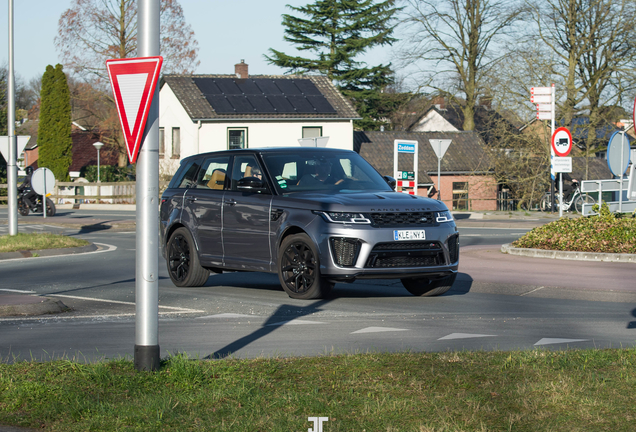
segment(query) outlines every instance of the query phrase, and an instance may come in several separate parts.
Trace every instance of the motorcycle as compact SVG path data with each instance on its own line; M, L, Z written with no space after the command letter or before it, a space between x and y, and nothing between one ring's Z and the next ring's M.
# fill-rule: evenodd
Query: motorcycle
M30 206L25 203L24 197L32 191L29 189L25 189L19 193L18 198L18 209L19 213L23 216L27 216L30 211L34 213L38 213L42 212L42 196L37 194L30 198L31 204ZM52 200L46 197L46 204L47 216L54 216L56 212L55 206Z

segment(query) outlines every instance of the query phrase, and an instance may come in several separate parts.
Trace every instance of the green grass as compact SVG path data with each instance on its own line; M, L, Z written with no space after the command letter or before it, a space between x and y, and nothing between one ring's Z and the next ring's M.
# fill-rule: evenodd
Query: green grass
M118 360L89 364L65 361L0 364L0 424L34 427L52 431L303 431L313 426L306 417L320 416L329 417L323 431L409 431L424 432L459 431L636 431L636 349L610 349L603 350L492 352L470 352L373 354L243 360L229 359L213 361L192 360L180 355L167 359L158 373L136 372L130 360Z
M75 247L88 245L90 243L84 240L66 236L47 233L41 233L31 234L19 233L14 236L5 235L0 237L0 253L5 252L13 252L21 250L35 250L61 248Z
M617 215L610 212L604 203L598 215L571 219L563 218L534 229L512 243L513 247L568 251L636 254L636 218L632 215Z

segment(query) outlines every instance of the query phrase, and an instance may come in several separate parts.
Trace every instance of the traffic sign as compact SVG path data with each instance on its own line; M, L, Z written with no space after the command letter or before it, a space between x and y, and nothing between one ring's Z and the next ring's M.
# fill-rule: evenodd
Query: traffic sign
M551 111L538 111L537 114L537 119L542 120L550 120L552 119L552 115Z
M552 88L550 87L532 87L531 90L531 95L551 95L552 93Z
M435 153L438 158L439 159L444 158L443 157L450 145L452 141L451 139L429 139L429 141Z
M135 163L141 144L149 111L155 91L163 60L161 56L145 57L107 60L106 64L114 97L116 104L130 162Z
M572 137L570 132L566 127L557 128L552 136L552 147L556 156L563 157L567 156L570 152L572 147Z
M538 111L550 111L551 113L552 108L552 104L536 104L537 110Z
M33 189L37 194L42 195L46 195L52 192L56 184L56 180L52 171L48 168L42 167L34 171L31 178L31 184Z
M531 98L531 102L536 104L545 103L551 103L552 99L551 95L532 95Z
M414 154L415 152L415 144L413 143L405 143L399 142L397 145L397 149L398 153L410 153Z
M607 161L610 171L616 176L621 177L626 171L629 165L630 159L630 148L629 141L625 135L625 133L621 131L616 131L610 138L607 151Z
M553 171L556 173L572 173L572 157L555 157L552 159Z
M0 136L0 152L7 162L9 158L9 140L8 136ZM16 136L17 140L17 154L18 158L26 146L31 136Z

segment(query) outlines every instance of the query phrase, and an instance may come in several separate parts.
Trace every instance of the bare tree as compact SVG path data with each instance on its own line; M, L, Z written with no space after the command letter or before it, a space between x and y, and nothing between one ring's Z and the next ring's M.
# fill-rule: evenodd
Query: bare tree
M406 23L412 32L400 55L405 62L424 62L423 68L426 72L420 87L432 89L445 94L462 106L464 117L463 130L473 130L475 126L474 118L476 102L484 92L485 81L502 58L497 46L520 18L523 11L515 1L493 0L407 0L408 5Z
M534 18L537 25L538 36L552 52L557 60L554 70L564 83L566 95L565 100L559 107L564 126L571 127L573 118L579 113L586 112L589 118L585 148L586 157L595 151L596 129L610 119L604 114L617 111L606 107L622 105L626 91L634 89L632 72L636 58L636 48L633 43L636 14L636 4L631 0L545 0L541 3L534 3ZM586 160L586 179L588 174L588 164Z
M73 0L71 7L61 15L58 25L58 33L55 39L55 44L66 67L84 78L97 77L102 79L106 77L105 61L108 59L134 57L137 51L137 0ZM190 27L185 21L182 8L177 0L161 0L160 12L161 16L161 53L164 58L163 73L192 73L199 63L197 59L198 44Z

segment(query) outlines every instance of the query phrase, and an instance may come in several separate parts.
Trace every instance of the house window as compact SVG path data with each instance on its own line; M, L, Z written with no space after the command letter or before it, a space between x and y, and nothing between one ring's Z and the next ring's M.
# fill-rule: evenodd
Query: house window
M302 127L302 138L309 138L322 137L322 127Z
M247 128L228 128L228 149L238 149L247 148Z
M452 185L453 190L452 201L452 210L468 210L468 182L453 182Z
M180 128L172 128L172 158L175 159L179 159L180 157Z
M165 131L163 127L159 127L159 158L163 158L165 153Z

